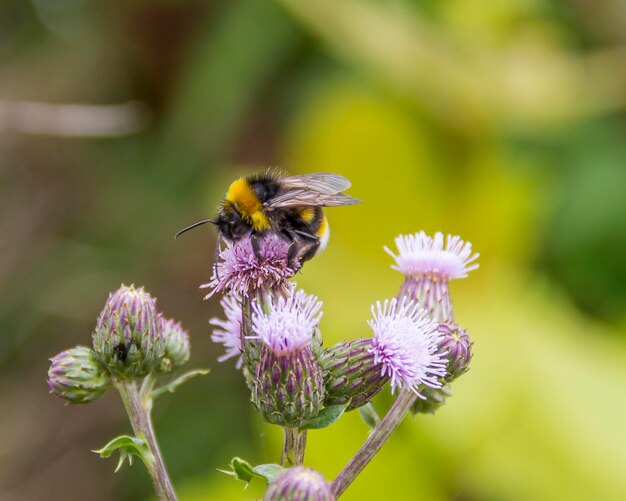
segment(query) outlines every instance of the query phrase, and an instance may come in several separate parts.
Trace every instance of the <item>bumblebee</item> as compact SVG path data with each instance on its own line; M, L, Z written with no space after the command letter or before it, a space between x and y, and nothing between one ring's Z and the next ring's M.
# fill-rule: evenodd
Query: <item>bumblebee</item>
M216 246L216 254L219 250L221 238L231 243L250 235L258 256L258 246L255 238L271 231L280 235L292 243L289 252L289 260L298 259L301 264L310 259L326 247L329 237L329 225L322 207L346 206L361 203L358 199L342 193L352 185L344 176L328 173L319 173L289 176L280 176L269 172L240 178L230 185L216 218L200 221L185 228L177 234L176 239L185 232L205 223L214 223L218 228L219 234Z

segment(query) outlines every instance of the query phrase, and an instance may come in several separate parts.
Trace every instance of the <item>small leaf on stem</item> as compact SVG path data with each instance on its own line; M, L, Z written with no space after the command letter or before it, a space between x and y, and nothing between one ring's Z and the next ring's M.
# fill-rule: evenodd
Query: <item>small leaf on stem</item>
M363 406L359 408L359 413L363 421L371 428L375 428L380 421L380 419L376 411L371 402L369 402Z
M234 457L229 464L230 470L217 470L242 481L246 482L246 487L255 478L260 478L266 481L269 485L284 469L283 467L277 464L263 464L255 467L246 461L238 457Z
M200 369L196 370L193 370L182 375L174 380L168 384L154 390L150 394L150 399L153 400L157 397L163 394L168 392L172 393L181 385L191 379L198 376L203 376L209 373L211 371L208 369Z
M304 425L300 427L301 430L310 429L321 429L329 426L339 419L343 414L346 408L345 404L326 407L319 412L317 416Z
M109 458L115 451L119 451L120 455L120 459L115 470L116 473L123 465L126 460L132 466L132 455L136 455L142 459L146 465L150 465L154 462L154 458L146 441L140 438L124 435L115 438L105 445L102 449L91 451L98 454L103 458Z

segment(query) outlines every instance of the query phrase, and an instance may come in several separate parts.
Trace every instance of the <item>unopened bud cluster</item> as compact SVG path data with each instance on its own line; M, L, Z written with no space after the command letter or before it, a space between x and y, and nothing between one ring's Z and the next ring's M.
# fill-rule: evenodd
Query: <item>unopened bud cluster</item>
M123 381L146 377L150 372L161 373L168 372L182 365L189 359L190 347L188 335L179 323L163 318L156 309L156 301L142 288L123 286L109 296L97 320L95 329L92 336L93 348L79 347L62 352L51 359L51 365L48 375L48 383L53 393L71 403L89 403L103 394L114 380Z

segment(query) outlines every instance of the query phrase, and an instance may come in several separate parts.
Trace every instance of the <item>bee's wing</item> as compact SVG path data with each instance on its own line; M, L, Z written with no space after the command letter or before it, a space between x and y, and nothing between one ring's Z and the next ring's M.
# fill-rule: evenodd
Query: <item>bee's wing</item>
M341 193L329 194L321 193L317 191L302 189L295 189L280 193L265 203L268 208L285 208L303 206L321 206L330 207L351 205L361 203L360 200Z
M348 189L351 185L350 181L341 175L329 173L315 173L308 174L289 176L281 178L280 182L286 189L301 189L314 191L319 193L332 195Z

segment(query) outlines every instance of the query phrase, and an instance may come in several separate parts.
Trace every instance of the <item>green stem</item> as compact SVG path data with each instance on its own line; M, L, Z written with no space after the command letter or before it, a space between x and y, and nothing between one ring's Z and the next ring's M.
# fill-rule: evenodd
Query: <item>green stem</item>
M284 442L281 460L281 465L288 467L303 464L305 452L307 436L307 431L305 430L300 431L296 428L292 428L284 427Z
M157 496L160 501L178 501L163 461L153 428L148 401L143 400L140 391L135 382L116 383L116 385L128 414L133 430L136 436L145 440L152 453L154 460L145 462L149 474L153 483Z
M332 483L331 488L337 499L354 480L386 442L401 422L417 398L416 394L407 390L403 390L394 403L387 414L378 424L373 430L364 444L338 475Z

